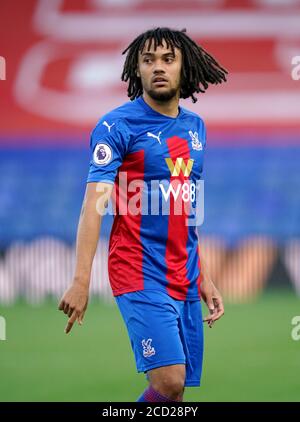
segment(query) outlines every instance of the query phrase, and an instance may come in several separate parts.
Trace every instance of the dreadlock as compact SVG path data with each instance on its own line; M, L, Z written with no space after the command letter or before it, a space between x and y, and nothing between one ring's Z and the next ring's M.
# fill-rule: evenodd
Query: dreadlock
M218 62L207 52L193 41L190 37L186 35L186 28L180 31L167 28L159 28L146 31L137 37L121 54L127 53L121 78L122 81L128 82L128 96L132 100L142 95L143 91L141 80L136 73L138 66L138 56L143 50L148 39L149 40L148 51L154 41L154 51L158 46L163 45L163 40L165 41L167 48L171 48L173 55L175 47L180 49L182 54L182 60L181 83L180 98L186 98L191 97L194 104L197 100L193 93L205 92L209 84L218 84L226 81L227 70L220 66Z

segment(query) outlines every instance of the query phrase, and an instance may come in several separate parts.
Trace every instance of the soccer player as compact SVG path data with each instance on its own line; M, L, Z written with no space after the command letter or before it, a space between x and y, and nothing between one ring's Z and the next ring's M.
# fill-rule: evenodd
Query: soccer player
M103 116L91 134L91 159L86 191L78 227L76 251L76 264L73 282L60 301L59 307L69 318L65 331L70 332L75 321L81 324L87 307L92 264L97 245L102 218L111 197L116 208L109 244L108 272L112 290L127 328L138 371L146 373L149 385L137 401L152 402L168 402L183 401L184 386L200 386L203 351L203 321L210 326L224 314L222 298L209 276L199 253L198 235L195 224L188 224L187 220L195 211L197 183L201 178L206 138L204 122L198 115L180 106L179 99L191 97L192 101L196 101L195 93L204 92L210 84L218 84L226 81L226 70L219 65L214 58L192 40L185 32L166 28L156 28L139 35L125 50L127 54L121 79L128 82L128 95L131 100ZM210 314L202 320L201 298L206 302Z

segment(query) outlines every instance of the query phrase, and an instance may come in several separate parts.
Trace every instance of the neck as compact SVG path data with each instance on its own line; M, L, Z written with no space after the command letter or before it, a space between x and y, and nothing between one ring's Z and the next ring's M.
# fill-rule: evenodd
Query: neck
M144 101L153 109L159 113L167 116L176 118L178 116L179 96L177 96L177 95L170 100L168 101L159 101L155 100L149 96L145 91L143 94Z

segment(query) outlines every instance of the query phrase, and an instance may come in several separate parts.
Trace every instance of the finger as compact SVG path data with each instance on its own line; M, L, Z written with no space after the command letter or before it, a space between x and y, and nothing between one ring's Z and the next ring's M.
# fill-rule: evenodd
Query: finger
M213 316L209 322L209 323L213 323L221 318L224 314L224 313L225 312L222 311L218 312Z
M68 317L70 318L71 317L74 310L74 309L75 308L70 306L68 312Z
M64 308L65 304L64 300L61 300L59 304L58 309L62 311Z
M224 314L224 306L222 300L220 298L216 298L218 299L215 299L216 310L215 314L212 317L213 321L215 321L221 318Z
M224 312L218 312L212 319L213 323L214 322L220 319L224 314Z
M213 301L209 302L207 304L208 309L211 315L212 313L213 315L215 308L215 306Z
M67 325L65 329L65 333L68 334L71 330L75 321L76 321L77 315L75 311L73 311L73 313L69 319Z
M203 321L203 322L207 322L210 328L211 328L215 321L216 321L221 318L221 316L225 313L222 311L217 312L217 309L214 314L206 317Z
M213 318L213 317L217 311L217 309L213 307L214 308L209 308L209 310L210 314L205 317L204 321L207 321Z
M214 298L215 307L219 310L217 311L221 311L224 312L224 305L221 297L216 297L218 298Z
M214 321L212 319L208 319L202 322L207 323L207 324L210 328L211 325Z
M84 311L78 316L77 321L78 319L78 324L81 325L83 324L84 314L85 316L85 311Z
M71 330L76 319L76 315L75 313L70 317L72 318L69 318L67 325L65 328L65 333L68 334ZM75 315L75 318L73 318L73 315Z
M204 322L210 321L212 318L212 316L208 316L204 318L203 321Z

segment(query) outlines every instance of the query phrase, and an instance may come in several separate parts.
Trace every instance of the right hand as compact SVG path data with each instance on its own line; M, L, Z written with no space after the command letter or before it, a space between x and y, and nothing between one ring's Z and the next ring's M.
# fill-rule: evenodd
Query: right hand
M62 297L59 304L58 309L64 312L69 318L67 325L65 328L65 333L68 334L71 330L76 319L81 326L82 324L84 315L87 308L88 302L88 288L78 284L73 283L66 291Z

